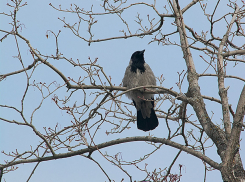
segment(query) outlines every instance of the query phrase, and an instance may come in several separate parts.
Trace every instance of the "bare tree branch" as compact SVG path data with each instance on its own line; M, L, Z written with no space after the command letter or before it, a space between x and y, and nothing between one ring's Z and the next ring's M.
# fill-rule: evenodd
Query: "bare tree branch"
M219 94L221 98L223 114L223 119L226 135L229 139L231 132L230 115L229 114L229 106L227 94L227 89L225 88L224 81L225 76L224 67L225 67L224 64L222 53L224 45L227 42L229 34L231 30L233 23L234 23L237 16L237 13L239 9L237 6L231 21L225 34L219 46L217 58L218 64L217 62L218 78Z
M30 128L40 141L26 149L17 149L13 151L1 151L7 159L0 166L0 181L3 174L16 170L18 164L36 163L27 180L28 182L41 162L71 157L80 155L94 162L104 174L104 178L109 181L115 181L104 168L105 165L92 157L93 152L98 151L101 157L118 169L132 181L134 172L128 171L127 166L133 167L145 174L144 180L159 181L180 181L182 164L179 164L179 174L172 174L171 168L176 164L177 158L181 157L180 153L184 151L201 160L205 168L204 182L207 178L208 171L215 169L219 170L224 181L231 182L245 179L245 172L240 154L242 134L245 125L243 121L245 113L245 86L244 86L237 104L236 112L231 108L234 106L233 93L227 91L230 87L235 88L232 83L225 88L225 78L233 78L243 82L236 82L244 84L245 80L240 72L232 72L239 66L244 66L245 45L243 41L245 37L244 24L245 2L228 1L223 13L224 1L217 0L211 3L198 0L189 0L182 9L178 0L158 1L163 4L161 8L156 0L151 3L145 2L139 2L133 3L127 0L101 1L100 7L91 5L90 10L85 10L84 6L73 4L66 8L57 7L50 3L51 8L63 14L69 14L67 18L59 19L64 27L71 30L71 36L76 35L78 41L84 40L89 43L136 37L143 38L148 37L146 44L168 46L172 45L182 51L186 67L181 72L173 65L178 75L176 87L166 88L163 75L156 78L160 86L147 85L128 89L126 87L116 86L114 78L110 76L100 64L98 58L85 60L76 58L66 58L66 53L61 51L63 37L59 36L61 31L56 34L51 30L45 30L47 39L51 33L55 38L55 48L50 55L34 47L31 43L32 37L23 36L27 30L18 15L19 9L27 4L20 1L10 1L6 6L12 10L8 13L0 13L0 15L10 19L7 30L0 30L3 35L0 41L9 41L11 37L14 38L13 51L18 52L16 56L11 55L21 64L21 69L16 69L6 74L5 70L12 70L12 64L5 60L7 66L11 68L1 71L0 80L6 93L12 85L4 85L13 78L21 84L21 88L11 90L15 95L7 93L8 102L0 104L1 112L4 111L0 121L21 128ZM124 138L123 132L131 131L131 127L135 124L137 111L133 110L133 103L121 96L127 93L136 90L154 95L154 109L161 125L164 125L168 132L163 134L168 138L152 137L155 131L146 136L139 136ZM149 171L147 164L142 168L142 163L150 160L150 156L161 150L164 145L168 145L178 151L177 155L172 159L170 166ZM143 155L131 160L123 158L122 151L111 154L101 151L123 143L134 143L138 141L145 142L147 149ZM99 23L104 21L110 15L119 18L118 31L124 36L118 36L94 39L94 29L99 27ZM213 88L210 84L210 91L217 92L215 88L218 87L221 100L208 95L201 95L202 88L198 81L201 77L206 80L209 75L215 81L218 76L217 86ZM36 116L42 112L46 113L50 106L54 106L60 113L60 117L48 123L42 122ZM203 22L204 27L201 31L198 23L187 27L185 18L189 18L191 13L201 15L207 20ZM50 69L52 73L59 77L57 82L51 77L45 79L37 75L39 67L44 72ZM214 162L219 159L208 157L206 151L215 146L222 163ZM23 44L31 54L31 63L26 64L27 60L23 50ZM74 68L79 69L79 74L74 73L72 77L67 75L66 71ZM138 8L145 6L152 14L147 15ZM216 115L216 106L222 109L222 116ZM77 18L78 22L72 23L70 16ZM210 108L206 100L214 101ZM84 27L87 28L88 38L84 32ZM131 26L132 21L137 23L136 27ZM179 136L183 140L174 143ZM130 11L134 13L136 19L131 16ZM106 143L102 136L108 136ZM96 139L100 139L100 144L95 143ZM36 94L34 100L31 94ZM68 67L63 68L63 63ZM223 36L221 29L225 31ZM198 2L198 6L193 6ZM131 31L136 28L135 32ZM229 75L225 74L229 71Z
M228 78L234 78L245 82L245 79L242 78L237 76L230 75L226 75L223 77ZM215 74L199 74L199 77L206 76L216 76L216 77L219 75Z
M7 167L19 164L28 163L39 162L53 160L71 157L76 155L80 155L86 153L95 151L95 150L104 148L118 144L130 142L135 141L147 141L156 143L160 143L171 146L178 149L182 150L204 161L216 169L220 169L220 165L211 159L199 152L193 149L177 143L163 138L152 137L148 136L137 136L133 137L130 137L113 140L104 143L98 144L94 147L93 147L82 149L72 152L57 154L54 156L42 157L34 159L21 160L13 162L12 163L0 166L1 167Z

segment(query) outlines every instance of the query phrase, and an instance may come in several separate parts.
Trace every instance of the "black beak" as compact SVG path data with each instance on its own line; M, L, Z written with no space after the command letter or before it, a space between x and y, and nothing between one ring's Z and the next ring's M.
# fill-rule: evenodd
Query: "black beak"
M139 52L142 54L144 54L145 50L145 49Z

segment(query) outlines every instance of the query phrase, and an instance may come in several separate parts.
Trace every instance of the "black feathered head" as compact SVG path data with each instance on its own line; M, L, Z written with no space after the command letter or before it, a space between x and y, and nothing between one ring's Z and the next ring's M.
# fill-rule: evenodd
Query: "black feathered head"
M138 62L143 63L145 62L144 59L144 54L145 50L141 50L143 51L137 51L132 54L131 59L133 63L140 63Z
M131 69L132 72L136 72L137 69L139 69L142 74L145 70L144 63L145 63L144 58L144 54L145 50L141 50L143 51L137 51L132 54L131 58L132 62Z

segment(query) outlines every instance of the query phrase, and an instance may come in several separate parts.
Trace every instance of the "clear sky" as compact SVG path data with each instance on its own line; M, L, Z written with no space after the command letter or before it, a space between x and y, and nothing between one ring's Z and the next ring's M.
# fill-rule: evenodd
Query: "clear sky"
M55 38L50 32L46 38L48 29L57 34L61 30L59 37L59 49L63 56L75 60L79 59L81 63L89 63L88 56L93 60L98 57L98 64L103 67L105 73L112 78L112 83L118 86L122 81L126 67L133 52L145 49L145 59L152 69L156 77L164 76L163 86L179 92L176 82L178 82L178 72L187 71L180 47L171 45L159 45L155 42L148 44L154 36L147 36L143 38L122 39L93 43L88 47L88 43L77 37L68 29L64 27L62 22L57 18L64 19L72 24L78 21L77 15L73 13L66 13L55 10L48 3L52 3L56 8L60 4L62 9L69 9L72 2L83 8L89 10L94 3L94 12L103 10L99 7L100 0L77 0L67 1L43 0L41 1L27 1L27 6L22 7L16 16L22 25L21 35L28 39L33 47L40 51L44 55L55 55L56 51L55 44ZM70 158L51 161L41 163L35 172L30 181L40 182L93 181L107 181L106 177L95 163L81 156L76 156ZM0 121L0 151L11 152L16 149L20 152L30 150L30 145L35 146L39 144L39 139L30 128ZM43 127L54 127L59 122L58 128L62 128L68 124L71 118L63 111L59 110L52 100L54 94L60 97L68 96L70 92L64 86L45 100L41 108L34 115L34 124L40 132L44 133ZM24 92L26 84L25 74L21 73L10 77L0 82L0 105L13 105L20 109L20 100ZM183 151L173 167L172 173L179 173L179 164L183 165L181 182L198 181L203 181L204 167L200 160ZM14 36L9 36L0 43L0 75L22 69L20 62L14 57L18 55ZM91 28L95 39L123 35L118 31L127 29L118 16L96 16L98 22ZM100 151L113 155L121 151L122 160L133 160L142 156L154 148L142 142L135 142L130 144L124 144L107 148ZM143 169L146 162L149 170L168 167L179 150L164 146L152 156L140 164ZM184 14L185 22L188 26L193 27L198 34L209 30L207 22L198 4L197 4ZM133 34L139 27L135 20L138 12L147 26L147 14L157 22L158 18L150 7L136 6L121 15L129 22ZM31 81L50 83L55 81L60 85L64 84L61 78L45 65L40 65L33 74ZM100 134L96 139L97 144L114 139L132 136L146 136L150 133L137 130L136 125L130 123L131 129L119 134L105 135L106 126L102 127ZM104 158L96 151L92 156L98 161L113 180L119 181L123 178L128 182L128 176ZM7 182L26 181L35 164L18 165L19 169L2 176ZM76 80L85 73L81 69L75 68L63 60L53 60L49 59L50 63L57 67L63 74ZM202 95L219 98L218 91L217 78L206 77L199 79ZM226 79L225 84L230 87L228 92L229 96L229 101L234 111L244 82L233 79ZM41 100L39 89L34 88L29 90L25 103L25 116L30 119L32 111L37 107ZM213 118L214 123L220 125L222 117L220 105L210 101L205 101L209 115L214 113ZM234 67L234 63L228 63L227 74L239 76L245 79L245 65L240 63ZM18 39L22 58L26 68L33 60L26 44L22 40ZM204 72L208 65L200 57L200 52L192 51L198 74ZM150 132L153 136L167 138L167 129L164 119L159 119L160 123L158 128ZM146 174L132 166L124 167L132 176L134 180L143 180ZM0 30L11 31L11 18L0 14ZM16 112L0 108L0 114L2 118L21 120L20 116ZM172 26L173 18L166 18L162 30L163 34L173 32L177 28ZM222 181L219 171L214 170L207 173L207 181ZM217 11L216 19L220 17L227 11L232 11L226 6L227 2L223 1ZM215 35L222 37L226 30L223 22L215 26ZM216 152L216 147L208 149L206 155L220 163L220 159ZM11 0L1 0L0 5L0 12L10 13L11 8L5 5ZM80 104L83 100L83 92L79 90L70 101L76 101ZM82 23L80 34L88 39L87 25ZM241 145L241 158L245 161L244 151L245 147L243 139ZM170 103L166 100L161 109L167 112ZM11 159L0 153L0 163ZM185 78L182 89L183 94L187 91L187 82ZM164 1L158 5L158 10L166 13L163 8ZM171 41L179 41L179 36L172 36ZM238 39L236 44L241 45L244 40ZM212 10L212 2L204 1L210 3L207 9ZM182 138L178 138L173 140L183 143ZM128 99L123 95L122 100L129 103ZM192 109L188 106L188 114L192 114ZM172 122L171 127L177 127L177 123ZM210 67L206 73L214 73ZM190 2L181 3L182 8ZM244 131L240 139L245 138ZM0 32L0 37L6 34ZM190 120L196 120L193 115ZM135 112L133 106L131 112ZM67 152L65 149L59 152ZM194 131L195 135L199 131Z

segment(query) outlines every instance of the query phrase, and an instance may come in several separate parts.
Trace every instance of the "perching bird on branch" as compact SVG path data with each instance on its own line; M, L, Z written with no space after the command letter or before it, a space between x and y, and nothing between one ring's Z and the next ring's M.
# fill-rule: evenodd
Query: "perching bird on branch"
M129 89L136 87L143 86L152 85L156 86L156 79L153 72L147 63L145 63L144 56L144 52L145 50L141 51L137 51L132 54L131 59L127 68L126 69L125 74L123 80L123 86L128 88ZM131 99L132 99L133 103L137 110L137 128L144 131L147 131L155 129L158 125L158 119L155 113L154 108L154 94L151 94L145 93L139 90L134 90L136 91L131 91L125 94Z

